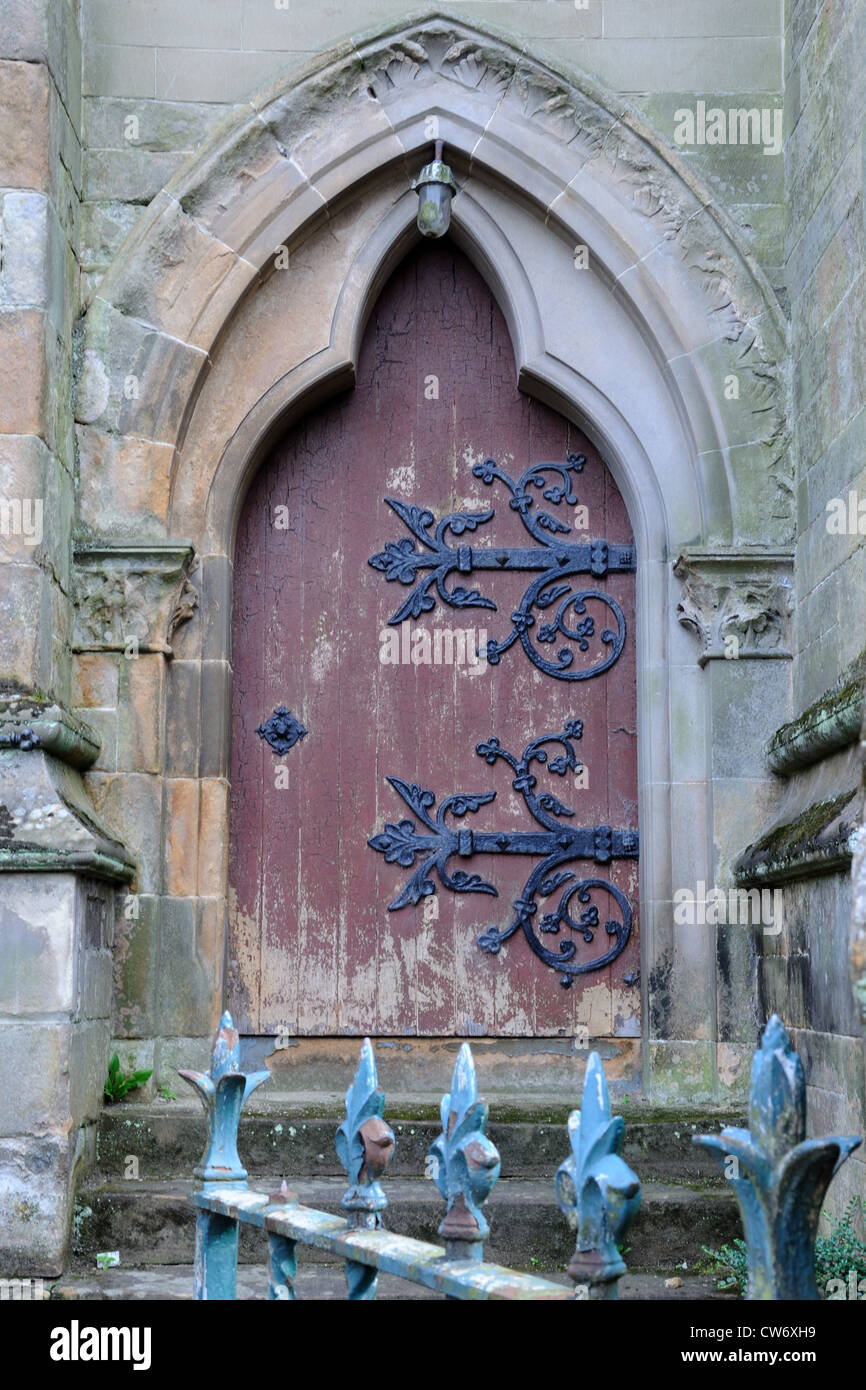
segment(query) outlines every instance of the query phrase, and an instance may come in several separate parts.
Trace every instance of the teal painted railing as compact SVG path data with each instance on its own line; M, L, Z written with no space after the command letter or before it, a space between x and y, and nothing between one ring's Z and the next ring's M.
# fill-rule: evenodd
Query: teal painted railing
M209 1073L180 1072L199 1092L209 1117L208 1147L195 1173L203 1183L190 1199L197 1210L195 1298L226 1300L235 1299L239 1227L242 1222L264 1230L268 1245L268 1297L293 1300L299 1245L318 1248L345 1262L349 1300L373 1300L380 1270L456 1299L516 1299L521 1300L614 1299L625 1266L619 1252L625 1231L638 1214L641 1183L620 1156L625 1131L622 1117L613 1118L601 1059L593 1052L586 1069L581 1110L571 1112L567 1128L572 1151L554 1178L557 1200L577 1237L568 1273L575 1289L483 1261L483 1244L489 1230L483 1209L500 1173L500 1155L486 1133L488 1108L478 1097L474 1064L468 1043L462 1046L441 1110L442 1130L429 1151L427 1168L445 1202L439 1246L389 1233L382 1223L388 1200L381 1181L394 1151L394 1134L383 1118L385 1096L377 1080L372 1044L365 1038L356 1075L346 1097L346 1119L337 1132L337 1153L350 1181L337 1215L302 1206L286 1185L270 1195L250 1188L237 1151L238 1124L245 1100L270 1074L240 1072L238 1035L227 1012L217 1036ZM821 1204L833 1175L861 1140L852 1136L806 1140L806 1095L803 1068L778 1017L771 1018L753 1062L748 1130L730 1129L693 1140L713 1152L740 1205L749 1257L749 1300L813 1300L819 1297L814 1278L814 1244Z
M483 1209L501 1169L498 1151L486 1134L488 1107L478 1097L474 1063L468 1043L461 1046L450 1089L441 1104L442 1130L430 1149L426 1168L444 1199L445 1213L438 1233L445 1244L440 1246L389 1233L382 1223L388 1200L380 1181L394 1152L395 1137L383 1117L385 1097L377 1079L371 1042L363 1041L358 1069L346 1098L346 1119L337 1132L337 1153L350 1181L338 1215L304 1207L283 1181L281 1191L269 1194L250 1188L237 1151L238 1123L245 1100L269 1074L240 1072L238 1035L227 1012L217 1036L211 1069L208 1073L180 1072L201 1096L209 1118L208 1146L195 1174L203 1183L190 1199L197 1209L195 1299L235 1299L239 1228L243 1222L266 1232L268 1245L268 1297L293 1300L299 1245L318 1248L345 1262L349 1300L373 1300L379 1272L390 1273L455 1299L553 1300L615 1298L618 1278L626 1271L616 1245L639 1207L639 1181L618 1155L623 1139L623 1120L612 1118L601 1058L592 1053L586 1074L582 1112L573 1111L569 1123L572 1154L556 1175L556 1196L577 1236L577 1249L569 1271L574 1288L483 1261L483 1243L489 1229Z

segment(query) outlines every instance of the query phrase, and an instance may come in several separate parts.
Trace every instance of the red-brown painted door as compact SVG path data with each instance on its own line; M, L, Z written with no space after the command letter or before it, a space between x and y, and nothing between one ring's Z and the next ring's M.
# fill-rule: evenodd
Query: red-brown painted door
M572 423L516 390L514 357L504 320L487 286L467 260L447 242L421 245L392 276L370 317L354 391L313 412L289 431L258 473L245 503L237 541L234 602L230 896L233 1011L244 1031L303 1034L556 1035L587 1028L593 1037L613 1036L638 1017L636 723L633 540L623 501L600 455ZM281 706L305 729L281 756L259 731ZM440 559L448 545L456 561L438 591L432 568L413 568L413 557ZM596 572L571 574L568 547L580 544ZM566 741L538 746L546 760L519 761L531 741L558 734ZM452 802L439 823L436 813L454 793L479 798L495 791L493 800ZM446 515L491 512L439 532ZM496 608L452 604L462 593L494 601ZM487 634L494 661L469 664ZM414 594L417 615L387 626ZM569 845L587 857L562 862ZM563 678L601 665L590 679ZM474 636L447 644L456 629Z

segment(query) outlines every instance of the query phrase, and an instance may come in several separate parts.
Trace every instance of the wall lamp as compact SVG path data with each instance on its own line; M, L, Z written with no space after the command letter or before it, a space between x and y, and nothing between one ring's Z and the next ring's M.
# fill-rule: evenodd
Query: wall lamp
M423 168L411 186L418 193L419 201L417 216L417 226L422 235L432 238L442 237L448 230L450 222L451 200L457 189L451 169L442 159L443 140L436 140L434 161Z

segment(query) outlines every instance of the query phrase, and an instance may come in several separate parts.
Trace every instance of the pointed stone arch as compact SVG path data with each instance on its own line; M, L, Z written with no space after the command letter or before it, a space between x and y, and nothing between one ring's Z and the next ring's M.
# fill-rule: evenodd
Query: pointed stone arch
M511 332L521 385L579 423L600 446L630 510L639 555L638 624L645 1020L648 1070L659 1094L718 1095L720 1033L714 944L674 928L670 906L676 887L712 878L718 847L712 794L711 695L684 621L703 636L702 662L719 654L714 614L758 562L756 546L773 545L773 592L749 588L750 601L774 609L793 529L785 421L784 331L778 303L729 221L694 175L622 100L531 56L508 40L437 12L332 50L263 93L223 126L155 198L118 254L87 310L78 409L81 460L80 533L122 554L133 537L169 549L185 536L200 556L198 616L170 639L177 654L200 668L200 737L207 710L225 712L230 679L231 572L235 526L248 482L276 434L306 409L353 383L358 344L379 288L415 238L416 199L407 186L430 150L434 117L461 190L453 203L453 235L493 288ZM219 783L226 778L228 733L216 717L207 731L212 744L183 759L162 749L163 776ZM727 1035L724 1084L737 1085L752 1041ZM689 589L684 602L671 566L682 555ZM134 818L119 810L118 829L134 839ZM589 270L577 270L573 250L588 247ZM276 248L287 249L289 271L275 269ZM726 399L728 378L739 381L739 399ZM224 864L211 896L226 893Z
M769 525L779 543L791 539L791 500L784 432L783 323L775 297L726 216L684 162L621 100L516 48L508 40L437 14L402 24L364 43L342 44L252 99L247 110L227 121L153 200L106 274L86 312L85 363L78 418L98 432L180 449L215 348L244 300L271 271L276 247L297 248L362 193L396 173L407 182L430 147L429 122L435 117L465 194L479 184L506 190L559 235L588 246L593 271L630 313L674 379L680 408L694 437L696 462L715 452L725 476L709 483L701 529L733 542L766 536ZM739 377L740 399L728 409L721 384L729 374ZM112 448L103 455L123 467L123 449Z

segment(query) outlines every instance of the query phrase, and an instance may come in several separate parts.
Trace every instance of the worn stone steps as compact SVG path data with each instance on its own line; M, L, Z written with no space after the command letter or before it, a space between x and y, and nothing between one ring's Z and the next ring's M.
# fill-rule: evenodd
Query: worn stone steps
M197 1101L116 1104L105 1109L99 1125L98 1160L100 1173L109 1181L124 1177L134 1159L141 1179L170 1179L191 1175L204 1147L206 1120ZM345 1116L344 1099L335 1097L329 1106L321 1096L257 1109L241 1118L239 1151L251 1177L280 1171L286 1176L341 1176L334 1144L335 1129ZM682 1182L722 1186L718 1169L706 1152L690 1142L692 1135L743 1122L737 1113L703 1110L675 1115L633 1105L622 1109L626 1122L623 1156L643 1181ZM570 1107L558 1097L540 1105L536 1098L522 1104L506 1098L491 1104L490 1136L499 1149L504 1177L550 1178L569 1151L565 1125ZM418 1097L388 1099L387 1116L398 1140L388 1177L413 1177L424 1173L427 1150L441 1127L437 1111Z
M112 1268L107 1270L66 1275L52 1287L51 1299L65 1301L119 1300L124 1301L165 1300L192 1300L193 1267L187 1264L137 1269ZM731 1298L730 1294L718 1291L714 1277L680 1274L681 1283L674 1287L666 1287L666 1275L631 1270L619 1283L619 1300L702 1300ZM345 1277L340 1266L308 1265L301 1256L296 1286L298 1299L344 1300L346 1295ZM444 1300L444 1296L389 1275L380 1275L377 1296L380 1301L399 1301L425 1299ZM265 1301L268 1277L264 1265L241 1265L238 1271L237 1300ZM551 1273L547 1277L564 1285L571 1283L565 1274Z
M119 1251L122 1267L191 1263L193 1256L194 1214L186 1200L193 1181L114 1181L91 1182L81 1191L76 1208L74 1243L75 1268L94 1269L98 1251ZM627 1233L626 1262L640 1269L672 1271L684 1261L690 1270L701 1257L703 1245L715 1248L740 1234L739 1216L731 1193L717 1188L644 1182L640 1217ZM551 1180L500 1179L488 1203L491 1233L484 1252L491 1261L523 1269L565 1270L575 1242L555 1202ZM389 1179L387 1226L396 1233L435 1243L444 1207L435 1186L421 1177ZM346 1177L297 1178L290 1183L303 1204L338 1213ZM262 1234L245 1226L241 1231L240 1261L248 1263L262 1260ZM255 1186L269 1192L279 1188L279 1176L256 1178ZM323 1257L310 1249L307 1260L321 1264Z
M196 1100L133 1102L107 1107L100 1121L97 1170L79 1195L75 1225L75 1270L55 1287L55 1298L190 1298L195 1215L186 1201L205 1142L206 1120ZM706 1154L691 1143L691 1135L742 1122L739 1114L707 1108L669 1112L625 1099L617 1108L626 1118L625 1156L643 1183L642 1214L627 1236L626 1259L631 1270L620 1295L629 1298L707 1298L716 1296L714 1279L691 1274L704 1246L716 1247L741 1234L735 1203ZM489 1132L501 1153L503 1174L488 1204L492 1232L485 1251L491 1261L564 1279L574 1240L554 1200L553 1175L568 1151L566 1120L572 1106L559 1095L520 1095L491 1095ZM345 1116L343 1095L323 1093L257 1101L240 1121L239 1150L255 1187L275 1191L283 1175L305 1204L336 1212L346 1183L334 1149L335 1128ZM393 1231L435 1243L444 1207L434 1185L423 1177L427 1152L440 1127L437 1104L430 1095L410 1094L388 1096L387 1115L398 1141L386 1184L390 1204L386 1220ZM343 1273L324 1253L306 1249L301 1259L300 1297L341 1299L346 1295ZM263 1236L245 1227L241 1231L239 1298L264 1298ZM379 1295L386 1300L435 1296L384 1276ZM95 1271L97 1251L120 1251L120 1269ZM681 1286L665 1287L665 1277L685 1280Z

